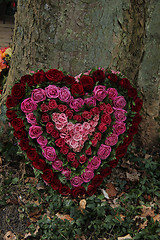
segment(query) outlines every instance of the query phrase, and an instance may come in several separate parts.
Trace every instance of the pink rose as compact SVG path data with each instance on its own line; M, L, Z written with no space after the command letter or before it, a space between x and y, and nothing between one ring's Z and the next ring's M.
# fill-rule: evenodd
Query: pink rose
M82 98L78 98L76 99L72 99L70 102L70 106L73 110L74 108L74 111L78 112L83 106L84 104L84 100Z
M39 126L32 125L29 129L29 135L32 139L37 138L43 133L42 128Z
M125 113L126 113L128 112L122 109L118 110L118 108L114 113L115 117L117 121L125 121L126 119Z
M88 165L87 168L93 170L98 169L101 163L101 159L99 157L95 156L94 156L92 160L89 162L88 161Z
M83 174L81 176L84 182L88 182L94 177L94 173L93 170L89 169L86 169L84 173L83 171Z
M21 110L25 113L30 113L37 109L37 104L30 98L28 98L24 100L21 104Z
M71 184L73 187L77 187L81 186L81 185L83 182L82 178L80 176L76 176L74 177L70 180Z
M108 159L107 158L110 154L111 150L111 147L109 146L107 146L103 144L101 144L99 149L97 153L98 157L102 160Z
M26 115L27 122L31 124L32 125L36 125L37 124L36 117L33 113L30 113Z
M94 97L91 97L87 98L84 100L86 105L92 106L90 105L96 106L96 99Z
M71 94L68 88L66 87L62 87L61 89L60 87L59 95L59 99L64 102L68 102L67 103L69 102L71 98Z
M114 133L118 135L123 134L126 130L126 126L124 122L117 122L113 125L114 131Z
M42 149L43 148L47 145L48 141L47 139L42 136L41 136L37 138L37 141L40 146L41 144Z
M108 137L106 139L105 144L109 146L114 146L118 141L118 135L113 133L114 134L112 134Z
M99 101L103 101L103 100L107 95L106 91L106 87L101 85L99 85L95 87L93 91L94 97Z
M49 85L49 86L45 88L45 92L48 98L55 98L59 97L59 88L54 85Z
M118 94L117 90L114 88L108 88L106 92L108 95L109 99L114 100L116 97L117 99Z
M124 108L126 105L126 101L123 96L118 96L118 97L114 99L113 104L114 102L114 107L117 108Z
M66 179L69 180L70 178L71 170L67 168L66 168L62 170L62 174L65 175Z
M56 157L56 153L54 148L52 147L45 147L42 152L43 156L49 161L55 161Z
M31 99L37 103L45 100L46 99L46 95L44 90L40 88L36 89L34 89L31 94Z
M63 162L62 161L58 159L59 160L55 160L52 165L52 166L55 170L62 171L63 169Z
M68 121L67 122L67 117L65 113L61 113L58 118L58 120L61 124L66 125Z

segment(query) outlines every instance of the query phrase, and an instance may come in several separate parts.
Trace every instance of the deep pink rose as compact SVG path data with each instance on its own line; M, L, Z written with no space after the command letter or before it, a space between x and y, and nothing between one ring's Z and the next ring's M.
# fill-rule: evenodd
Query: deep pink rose
M32 139L37 138L43 133L42 128L39 126L32 125L29 129L29 135Z
M78 176L73 177L70 181L72 183L70 184L74 187L78 187L81 186L81 185L83 182L82 178Z
M96 99L94 97L91 97L87 98L84 100L86 105L92 106L90 105L96 106Z
M88 164L87 168L93 170L98 169L101 163L101 159L99 157L95 156L94 156L90 162L88 162Z
M108 88L106 92L108 95L109 99L114 100L116 97L117 99L118 94L117 90L114 88Z
M88 182L94 177L94 173L93 170L89 169L86 169L85 171L81 176L84 182Z
M33 113L30 113L26 115L27 122L31 124L32 125L36 125L37 124L36 117Z
M30 113L37 109L37 104L30 98L28 98L24 100L21 104L21 110L25 113Z
M42 152L43 156L49 161L55 161L56 157L56 153L54 148L52 147L45 147Z
M84 100L82 98L78 98L76 99L72 99L70 102L70 106L73 110L74 108L74 111L78 112L83 106L84 104Z
M117 121L125 121L126 120L126 116L125 115L126 111L122 109L118 110L118 108L114 113L115 117Z
M62 174L65 175L66 179L70 180L68 179L70 179L71 170L67 168L66 168L62 170Z
M36 89L34 89L31 94L31 99L37 103L45 100L46 99L46 95L44 90L40 88Z
M103 100L107 95L106 91L106 87L101 85L99 85L95 87L93 91L93 92L95 99L97 99L99 101L103 101Z
M118 135L123 134L126 130L126 126L124 122L117 122L113 125L114 131L114 133Z
M45 92L48 98L55 98L59 97L59 88L57 86L53 85L49 85L49 86L45 88Z
M98 157L102 160L104 160L109 156L111 151L111 147L109 146L107 146L103 144L101 144L99 149L97 153Z
M63 169L63 162L62 161L58 159L59 160L57 160L53 162L52 166L55 170L62 171Z
M61 124L66 125L67 123L67 117L65 113L61 113L58 118L58 120Z
M64 102L68 102L67 103L69 102L71 98L71 94L68 88L66 87L62 87L61 89L60 87L59 95L59 99Z
M45 147L47 145L48 141L47 139L42 136L38 137L37 140L38 144L42 146L43 147Z
M114 102L114 107L117 108L124 108L126 105L126 101L123 96L118 96L118 97L114 99L113 104Z
M109 146L114 146L118 141L118 135L116 134L111 134L110 136L106 138L105 144Z

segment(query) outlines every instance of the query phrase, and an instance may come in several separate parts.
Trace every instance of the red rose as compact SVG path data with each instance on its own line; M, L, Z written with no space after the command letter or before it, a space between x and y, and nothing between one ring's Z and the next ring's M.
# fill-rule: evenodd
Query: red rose
M64 138L58 138L55 142L56 146L61 148L65 145L65 141Z
M110 104L107 104L105 110L104 108L104 113L106 113L110 114L114 111L113 110Z
M36 159L36 160L32 162L33 167L37 169L42 171L43 170L46 168L46 164L45 160L41 159Z
M17 99L21 99L25 94L25 86L23 84L17 83L13 86L13 87L11 91L11 95L15 98Z
M42 70L38 71L37 73L33 74L33 80L35 85L37 85L38 84L46 81L45 72Z
M82 196L86 194L86 191L84 187L82 186L78 186L80 187L73 188L71 192L73 198L75 198L79 196Z
M85 92L89 92L92 91L94 85L94 81L93 81L92 77L88 76L85 76L85 75L81 77L80 80L80 85L81 83L83 87Z
M45 104L47 103L42 103L41 106L41 111L43 112L47 112L49 109L48 105Z
M97 70L93 72L92 76L95 82L100 81L100 82L104 81L106 77L105 78L105 74L104 71L100 70Z
M59 107L58 108L60 112L63 112L67 110L67 106L61 104L57 106Z
M57 104L55 100L53 99L51 99L48 104L49 110L51 110L57 108Z
M71 76L64 76L62 80L64 82L65 82L66 85L71 85L75 83L76 83L75 78Z
M134 126L134 122L133 125L127 130L129 131L127 131L130 136L132 135L132 136L136 134L137 134L138 130L138 127L136 123Z
M107 167L101 170L101 175L102 177L106 177L111 174L112 170L110 167Z
M13 97L9 95L8 96L6 102L6 106L8 109L12 107L14 107L18 104L18 100Z
M92 196L96 191L97 189L98 188L93 185L89 185L87 190L87 194L90 196Z
M98 140L97 139L92 139L94 140L91 140L93 148L94 147L96 147L98 142Z
M125 137L123 141L123 146L128 146L133 140L133 136L131 135L132 136Z
M118 77L114 74L109 74L107 77L110 81L116 83L118 81Z
M42 122L49 122L50 118L50 117L47 113L43 113L41 117Z
M110 125L111 121L111 118L109 114L103 114L101 118L101 124L104 124L107 125L105 124Z
M106 104L105 103L101 103L99 106L99 108L101 111L105 110L106 106Z
M136 99L137 95L137 91L136 88L130 87L132 88L128 89L128 96L134 99Z
M56 177L54 177L53 182L52 181L51 186L53 190L57 190L62 187L62 185L60 181L58 181L60 180L56 178Z
M26 137L27 133L22 127L21 129L20 129L16 131L15 130L13 134L17 139L21 139Z
M141 109L143 104L143 100L137 97L135 100L135 105L132 105L132 111L137 112L139 112Z
M120 145L119 146L116 150L116 156L117 158L121 158L126 154L127 150L127 146L126 145L124 146L122 145L124 144Z
M0 95L2 95L2 91L4 90L0 89Z
M107 128L105 124L103 123L102 123L98 126L98 130L103 133L104 132L108 129Z
M56 139L59 138L59 134L58 130L54 129L53 130L51 133L52 137Z
M94 134L94 139L97 139L99 142L101 139L101 133L97 132Z
M73 166L71 167L78 168L79 164L79 163L76 158L71 164Z
M107 164L109 164L111 168L115 168L117 165L119 160L120 159L116 157L116 159L111 161L109 161L109 163Z
M16 111L12 110L7 110L6 112L6 116L10 119L16 118L17 116Z
M96 174L92 180L92 185L96 187L97 187L102 184L103 180L103 178L99 173L97 176Z
M84 94L84 90L82 85L78 83L76 83L72 85L71 88L71 92L74 97L83 96Z
M69 147L65 145L60 149L60 152L65 155L68 153L69 149Z
M38 155L35 148L31 147L27 149L26 154L27 152L27 156L30 160L35 161L38 157Z
M46 76L49 81L57 82L61 82L64 76L62 71L60 71L56 69L51 69L45 73Z
M26 138L22 139L19 143L19 145L23 151L28 149L29 147L29 142L28 138Z
M95 107L91 109L90 112L94 115L98 115L100 112L98 107Z
M65 196L66 196L71 193L69 192L71 191L69 187L65 185L62 185L59 189L59 193Z
M50 134L54 129L54 126L52 122L48 122L46 125L46 132Z
M43 170L43 174L41 176L44 181L48 183L52 183L54 179L54 174L52 170L48 168L47 168Z
M134 117L133 120L132 124L135 126L138 126L142 120L142 118L139 114L138 112Z
M18 118L14 118L11 122L11 125L16 131L25 126L24 125L24 124L22 119Z
M65 111L66 116L70 119L72 119L73 115L73 110L66 109L68 110Z
M90 147L84 152L88 155L91 155L92 153L91 147Z
M132 87L129 80L127 78L123 78L119 81L119 85L124 88L127 89L128 89Z
M79 115L77 114L73 116L73 119L77 121L78 122L82 122L82 118L81 115Z
M91 112L87 111L83 111L82 113L82 117L85 119L90 119L92 116Z
M31 75L25 75L21 77L20 83L24 85L27 83L30 87L33 86L34 83L33 78Z
M67 160L68 162L72 162L76 160L75 157L75 153L71 152L70 151L67 155Z

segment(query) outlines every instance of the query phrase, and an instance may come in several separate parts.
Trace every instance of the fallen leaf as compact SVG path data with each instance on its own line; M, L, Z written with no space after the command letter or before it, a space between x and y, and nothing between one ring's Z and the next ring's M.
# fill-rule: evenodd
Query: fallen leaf
M64 215L57 213L56 216L62 220L65 221L63 220L68 220L70 222L74 220L74 219L69 216L71 215L66 214L68 215Z
M86 201L87 200L83 199L81 200L79 206L80 204L80 209L85 209L86 207Z
M106 191L108 194L109 198L115 197L117 195L117 191L112 183L109 183L105 186L107 187Z
M132 238L129 233L128 235L127 235L123 237L118 237L118 240L133 239Z
M160 222L160 214L157 214L154 218L153 216L154 223L156 221Z
M139 177L140 175L135 168L134 170L133 168L132 173L126 173L126 175L127 179L128 179L133 182L134 181L139 181Z
M36 184L38 183L38 179L37 179L34 177L28 177L25 179L25 183L29 183Z
M147 225L148 224L148 220L147 220L143 223L141 223L138 229L139 232L142 228L143 230Z
M120 222L124 221L125 217L124 215L120 214L118 216L118 214L114 217ZM120 218L121 219L118 218L119 216Z
M155 215L154 210L150 207L148 207L144 205L142 205L143 209L142 207L142 215L141 213L140 217L147 217L148 216L155 217Z
M41 215L41 209L40 209L37 207L33 209L35 210L33 211L28 214L30 218L31 222L37 222L37 221Z
M101 190L103 194L106 199L109 199L108 193L103 189L101 189Z
M3 239L6 240L16 240L16 236L10 231L9 231L4 235Z

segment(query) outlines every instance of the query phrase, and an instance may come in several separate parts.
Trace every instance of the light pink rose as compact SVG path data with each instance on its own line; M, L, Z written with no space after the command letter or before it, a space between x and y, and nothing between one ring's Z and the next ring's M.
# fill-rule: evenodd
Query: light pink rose
M79 133L77 133L73 135L73 140L77 141L81 141L82 139L82 135Z
M47 139L42 136L41 136L37 138L37 141L40 146L41 144L42 149L43 148L47 145L48 141Z
M46 99L46 95L45 90L44 90L40 88L36 89L34 89L31 94L31 99L37 103L45 100Z
M58 121L58 120L60 113L58 113L54 112L52 115L52 119L54 122Z
M71 139L69 145L72 146L70 147L74 149L79 147L79 143L73 139Z
M82 178L80 176L76 176L74 177L70 180L71 184L73 187L77 187L81 186L81 185L83 182Z
M118 96L118 97L114 99L113 103L115 108L124 108L126 105L126 101L123 96Z
M70 130L74 129L74 124L71 122L69 122L66 127L67 127L68 131L72 131Z
M84 122L83 124L83 128L87 130L91 129L90 128L90 124L88 122Z
M43 148L43 149L42 153L45 158L49 161L55 161L56 159L56 153L54 148L52 147L47 147Z
M67 117L65 113L61 113L58 118L58 120L61 124L66 125L68 121L67 122Z
M78 123L77 122L74 126L74 131L75 133L80 132L84 131L83 130L82 124Z
M113 132L118 135L123 134L126 130L126 124L123 122L116 122L113 126L114 131Z
M103 144L101 144L99 149L98 150L97 154L100 159L103 160L108 159L106 158L110 155L111 149L111 147L109 146L107 146Z
M70 102L70 106L73 110L74 108L74 111L78 112L83 106L84 104L84 100L82 98L78 98L76 99L72 99Z
M114 100L116 97L117 99L118 94L117 90L114 88L108 88L106 92L108 95L109 99Z
M89 123L91 127L96 127L98 123L98 121L90 120Z
M32 125L29 129L29 135L32 139L37 138L43 133L42 128L40 126Z
M114 146L118 141L118 135L113 133L114 134L112 134L106 138L105 144L109 146Z
M96 99L94 97L91 97L87 98L84 100L86 105L92 106L90 105L96 106Z
M59 160L55 160L52 165L53 168L58 171L62 171L63 169L63 162L62 161L58 159Z
M99 115L95 115L97 116L94 116L93 121L96 121L96 123L99 119Z
M28 98L24 100L21 104L21 110L25 113L30 113L37 109L37 104L30 98Z
M92 160L89 162L88 163L87 169L89 169L93 170L98 169L101 163L101 159L99 157L95 156L94 156Z
M118 108L114 113L115 117L117 121L125 121L126 119L125 113L126 113L128 112L122 109L118 110Z
M66 179L69 180L70 178L71 170L67 168L66 168L62 170L62 174L65 175Z
M32 125L36 125L37 124L36 117L33 113L30 113L26 115L27 122L31 124Z
M67 103L71 100L71 94L68 88L66 87L62 87L61 89L60 87L59 95L59 99L64 102L68 102Z
M49 86L45 88L45 92L48 98L58 98L59 96L59 88L54 85L49 85Z
M99 85L95 87L93 91L94 97L99 101L103 101L103 100L107 95L106 91L106 87L101 85Z
M62 130L65 126L65 124L64 123L56 122L55 121L55 126L57 130Z
M88 182L94 177L94 173L93 170L89 169L86 169L85 171L81 176L84 182Z

